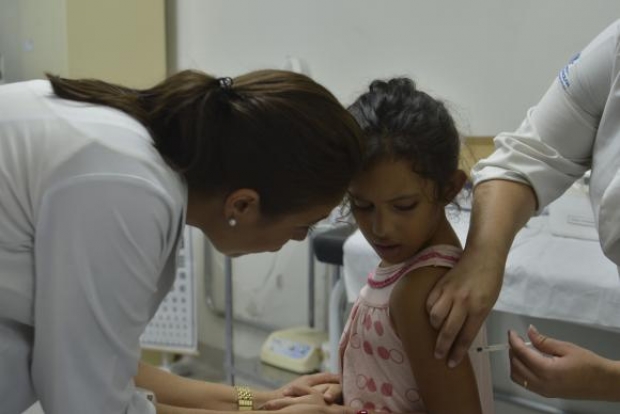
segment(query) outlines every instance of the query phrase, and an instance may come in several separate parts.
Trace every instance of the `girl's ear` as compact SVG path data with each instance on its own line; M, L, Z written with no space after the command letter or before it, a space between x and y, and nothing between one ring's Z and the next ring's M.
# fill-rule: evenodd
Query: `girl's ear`
M446 188L444 200L446 205L450 203L458 194L461 191L467 180L467 176L465 172L459 169L460 170L455 171L453 175L450 180L448 187Z

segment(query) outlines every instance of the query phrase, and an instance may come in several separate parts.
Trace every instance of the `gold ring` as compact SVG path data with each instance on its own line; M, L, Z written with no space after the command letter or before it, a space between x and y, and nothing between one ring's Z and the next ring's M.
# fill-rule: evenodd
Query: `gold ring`
M523 382L523 386L526 390L528 386L528 381L526 380L524 380Z

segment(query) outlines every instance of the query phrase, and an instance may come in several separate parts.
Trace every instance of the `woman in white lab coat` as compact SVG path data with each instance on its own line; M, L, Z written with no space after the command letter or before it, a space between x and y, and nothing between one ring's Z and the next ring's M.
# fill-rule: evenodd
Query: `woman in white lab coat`
M311 225L325 217L339 203L361 159L358 126L350 115L328 91L302 74L266 70L237 77L217 79L197 71L183 71L146 90L137 90L93 80L70 80L57 77L0 86L0 414L19 414L39 399L46 414L161 413L192 413L257 408L268 399L282 397L282 390L260 393L180 378L140 363L139 337L173 282L177 249L185 223L200 228L218 250L230 256L280 249L288 240L304 240ZM299 379L294 385L303 387L332 379L327 374ZM151 389L157 398L156 407L136 387Z
M429 296L427 304L434 327L441 328L436 349L438 358L444 357L451 350L448 364L454 364L460 361L499 294L508 251L515 235L528 219L558 197L588 170L592 170L590 184L590 197L603 251L615 264L620 265L620 19L608 27L566 65L538 104L528 111L526 118L516 132L499 134L495 139L496 150L491 156L479 162L473 169L475 184L471 224L465 252L458 265L441 280ZM530 390L549 397L620 401L620 362L608 360L574 345L543 336L532 327L527 333L535 349L527 348L522 339L512 332L509 336L512 380ZM541 355L536 349L555 357L549 358Z

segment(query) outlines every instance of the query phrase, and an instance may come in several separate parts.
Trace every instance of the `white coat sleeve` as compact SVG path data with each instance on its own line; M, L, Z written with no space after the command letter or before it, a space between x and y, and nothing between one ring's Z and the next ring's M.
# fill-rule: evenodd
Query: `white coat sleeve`
M133 378L137 372L140 353L139 338L149 320L156 303L160 272L181 219L174 217L173 204L163 192L143 179L128 176L91 175L76 178L57 186L46 194L42 202L36 225L35 245L36 289L34 305L35 335L32 364L33 384L45 414L87 413L92 414L132 414L155 413L155 407L135 391Z
M613 82L612 69L617 57L620 20L600 34L579 54L574 57L560 72L556 79L537 105L529 110L525 119L515 132L501 133L494 140L496 149L493 154L477 163L472 170L472 177L475 184L492 179L504 179L522 182L532 186L537 196L539 211L559 196L591 167L593 147L599 124Z

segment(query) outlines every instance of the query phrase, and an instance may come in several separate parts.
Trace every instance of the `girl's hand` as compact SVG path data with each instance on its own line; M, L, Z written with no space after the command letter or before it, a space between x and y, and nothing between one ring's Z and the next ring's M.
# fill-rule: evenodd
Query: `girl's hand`
M515 332L509 332L511 379L517 384L533 392L546 397L577 399L589 399L613 401L620 401L620 392L617 385L620 381L620 363L606 359L576 345L547 337L539 333L534 326L529 326L528 335L534 348L529 348Z
M351 408L338 405L333 405L329 406L319 407L315 405L310 405L300 404L287 407L282 409L281 412L293 413L302 414L356 414L357 410Z
M295 394L305 387L314 387L323 394L325 402L329 403L333 403L341 400L342 392L340 384L340 378L338 374L328 373L318 373L300 377L279 389L277 395L274 399L285 397L293 397L300 396L300 394Z
M341 384L328 383L324 384L316 385L312 388L322 393L325 401L329 404L332 403L342 403L342 388Z
M324 407L328 405L324 398L323 392L318 389L304 385L296 384L292 384L287 391L288 396L285 396L281 398L272 400L264 404L263 409L268 410L278 410L296 405L301 405L306 406L311 405L316 410L320 407Z
M342 386L338 383L339 384L330 383L326 383L313 386L312 389L321 393L326 403L330 404L333 403L342 403ZM284 392L284 397L298 397L303 395L297 394L304 389L297 387L298 388L288 387Z

